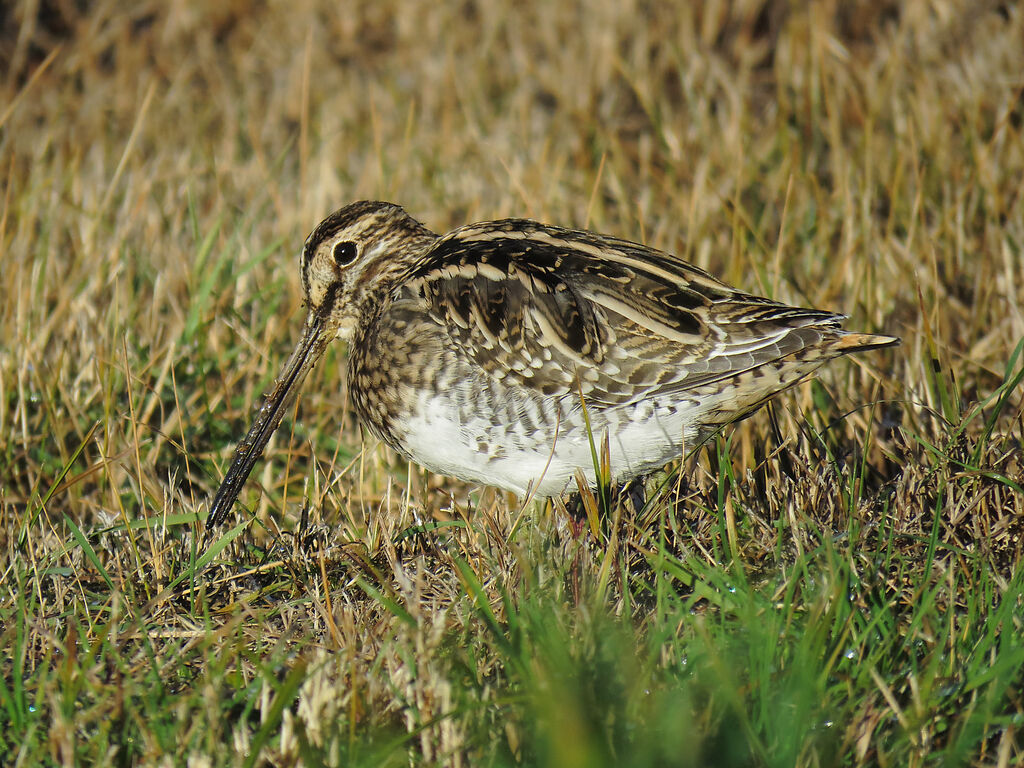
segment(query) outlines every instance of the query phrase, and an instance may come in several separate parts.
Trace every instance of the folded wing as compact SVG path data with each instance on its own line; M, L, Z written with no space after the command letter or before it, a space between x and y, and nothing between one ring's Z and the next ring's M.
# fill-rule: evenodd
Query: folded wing
M839 345L841 315L790 306L737 291L677 257L626 241L516 220L463 227L441 238L411 276L409 286L421 292L432 314L448 331L452 343L491 376L524 380L551 397L581 392L589 403L610 407L664 394L677 394L802 354L805 360L814 347L820 347L822 360L853 350L854 344Z

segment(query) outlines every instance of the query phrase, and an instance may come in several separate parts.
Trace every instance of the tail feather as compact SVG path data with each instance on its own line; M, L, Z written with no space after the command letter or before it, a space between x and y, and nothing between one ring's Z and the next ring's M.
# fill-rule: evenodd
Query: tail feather
M830 345L837 355L843 355L861 351L883 348L901 344L901 338L884 335L846 332L841 335Z

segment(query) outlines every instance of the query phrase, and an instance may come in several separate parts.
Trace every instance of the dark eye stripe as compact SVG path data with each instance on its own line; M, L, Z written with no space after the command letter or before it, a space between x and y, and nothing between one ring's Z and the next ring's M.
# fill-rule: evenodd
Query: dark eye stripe
M357 248L356 243L349 241L342 241L337 243L333 246L332 255L335 261L338 266L347 266L354 262L357 256Z

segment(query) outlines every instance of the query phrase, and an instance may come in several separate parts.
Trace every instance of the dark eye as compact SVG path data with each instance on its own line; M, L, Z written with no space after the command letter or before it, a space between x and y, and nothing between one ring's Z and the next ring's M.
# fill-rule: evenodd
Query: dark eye
M350 265L357 258L357 248L356 243L349 241L342 241L335 244L332 251L333 258L337 265L342 267Z

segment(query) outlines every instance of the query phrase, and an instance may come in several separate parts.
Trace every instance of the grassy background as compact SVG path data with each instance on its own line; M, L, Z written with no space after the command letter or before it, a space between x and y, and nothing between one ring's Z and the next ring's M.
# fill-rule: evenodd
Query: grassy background
M928 1L648 3L614 0L573 3L231 2L14 2L0 9L0 451L0 763L146 765L1012 765L1024 759L1022 356L1024 330L1024 14L1014 3ZM429 476L362 438L346 404L341 344L308 380L305 395L243 493L233 522L203 555L205 503L302 324L296 256L305 234L327 212L356 198L391 198L436 230L512 214L594 229L668 248L750 291L850 314L850 328L902 335L903 346L838 363L692 456L640 510L619 503L578 530L563 513Z

